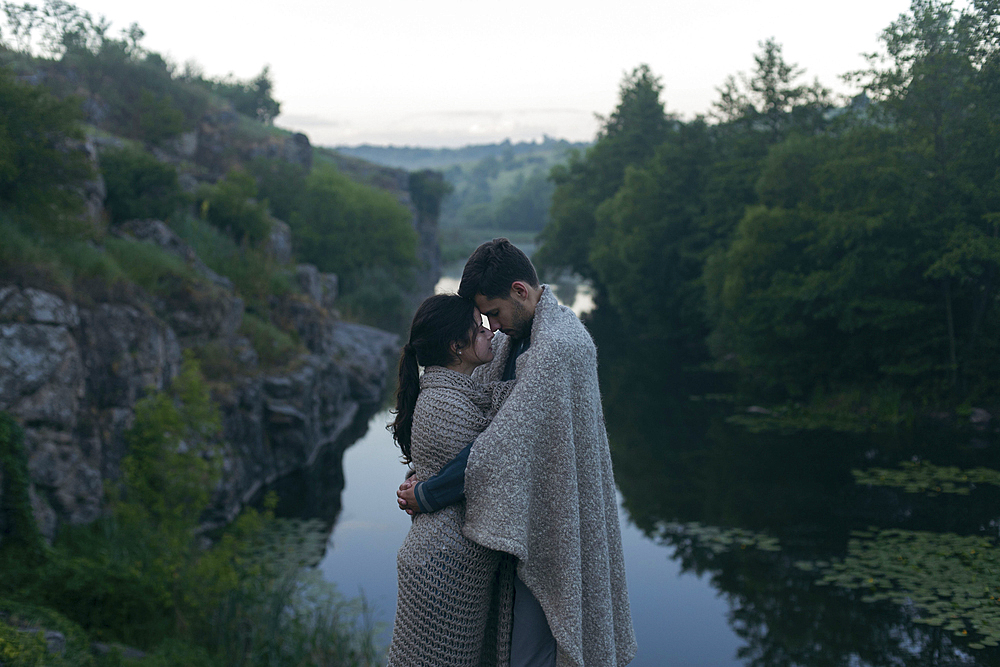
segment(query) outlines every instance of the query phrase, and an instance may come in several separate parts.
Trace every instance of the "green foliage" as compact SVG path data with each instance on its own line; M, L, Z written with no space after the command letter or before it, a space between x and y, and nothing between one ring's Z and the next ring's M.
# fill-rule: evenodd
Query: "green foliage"
M126 661L114 652L96 661L96 667L130 664L162 666L276 666L310 664L375 665L378 659L366 610L357 603L345 602L330 585L301 569L315 566L325 550L329 529L320 522L278 521L271 512L278 499L268 498L265 513L247 510L207 549L196 529L220 474L216 453L221 420L196 363L189 354L169 390L151 393L137 404L134 424L127 434L128 453L121 463L122 482L110 491L109 513L90 526L65 526L52 547L29 559L8 540L1 542L5 575L0 591L49 607L29 609L0 600L0 650L6 664L92 665L87 638L80 629L49 609L57 610L80 625L94 638L137 646L148 652L142 661ZM60 630L67 638L66 662L51 661L33 635L10 634L9 626ZM13 440L6 429L0 443L7 447Z
M105 247L108 254L116 263L127 278L152 293L159 294L172 290L178 282L191 284L201 281L182 259L164 250L155 244L126 237L120 238L107 237L105 241Z
M0 412L0 477L3 481L0 490L0 546L5 556L12 553L17 557L28 559L36 559L44 553L44 541L33 518L29 494L30 481L25 450L23 444L23 434L19 426L8 413Z
M414 205L421 216L437 217L440 212L442 199L454 190L453 186L446 182L441 173L431 170L423 170L409 174L409 190Z
M642 339L655 339L683 352L688 362L704 359L704 349L697 343L708 334L703 314L704 292L700 280L708 237L702 229L706 214L703 196L713 153L710 129L700 121L673 128L645 167L630 167L621 186L613 197L602 203L594 212L597 225L589 261L612 306L620 313L627 327Z
M280 103L274 100L271 94L273 87L269 66L265 66L260 73L254 79L247 81L242 81L230 75L224 78L207 80L199 77L198 82L203 86L232 103L236 111L262 123L271 124L280 112Z
M566 268L595 281L598 277L589 260L593 240L597 226L596 211L601 204L614 195L624 180L627 166L644 164L665 139L671 122L660 99L662 84L646 65L641 65L622 80L618 107L604 121L596 142L584 155L572 154L568 165L554 167L550 175L556 186L550 211L551 220L540 236L542 243L534 259L540 267L553 269Z
M244 317L240 327L240 333L248 338L257 354L262 366L267 367L281 366L289 362L300 351L300 347L294 338L274 325L248 312Z
M84 227L72 217L81 211L82 201L75 187L91 175L90 165L82 146L83 135L79 127L80 114L78 104L72 100L60 101L40 87L18 83L6 68L0 67L0 207L11 207L31 212L48 229L57 234L80 233Z
M290 217L298 258L315 265L322 271L337 273L345 294L361 287L367 272L378 269L390 275L395 284L401 284L415 265L416 234L411 225L411 214L388 193L359 185L331 167L316 166L307 179L306 194L299 206Z
M350 320L359 321L390 331L405 331L411 319L407 298L398 278L385 267L377 266L361 270L355 277L352 288L341 295L338 301L338 307L342 315Z
M159 161L146 151L131 146L103 151L100 157L101 172L105 180L107 193L105 203L111 221L116 225L132 219L153 219L166 220L187 200L179 185L176 169L170 165Z
M121 462L126 504L141 507L155 525L175 524L192 529L209 500L209 492L216 485L219 472L211 462L210 454L221 428L220 416L202 379L199 365L188 355L178 376L173 380L170 393L158 392L142 399L135 405L135 421L127 436L129 453Z
M246 241L250 246L257 246L264 240L270 231L270 221L267 202L256 202L257 186L252 176L243 171L231 170L224 179L211 186L205 185L199 191L196 200L202 217L230 236L238 242Z
M248 170L256 180L259 196L268 202L272 215L281 220L287 221L305 196L306 188L306 170L301 166L286 160L257 157L248 166Z
M715 108L715 122L671 120L658 101L659 81L640 67L623 83L620 102L591 149L551 172L556 184L550 218L534 261L543 268L567 268L591 280L599 308L616 310L629 337L666 345L678 362L703 365L711 353L718 369L734 372L744 389L804 404L767 419L746 417L746 422L807 422L848 424L845 406L859 410L852 428L904 422L927 405L1000 398L994 367L1000 361L998 291L1000 287L1000 202L995 159L1000 149L996 2L978 2L962 12L935 0L919 0L883 33L884 50L871 58L869 68L851 76L867 90L847 108L834 109L823 86L801 82L802 69L787 62L775 40L762 41L753 72L726 80Z
M162 145L165 141L183 132L187 127L185 116L181 110L174 105L172 98L168 93L159 95L149 90L144 88L140 89L137 112L138 126L138 136L144 141L154 146Z
M89 641L80 627L52 610L29 604L24 604L0 597L0 658L5 666L16 667L103 667L95 663L90 653ZM46 631L60 632L66 641L61 651L49 653L45 635Z
M215 226L199 219L188 216L174 216L170 222L171 228L192 247L205 264L215 272L230 279L241 297L245 300L248 311L265 318L269 312L269 299L273 296L280 296L291 291L291 280L260 248L250 247L246 244L238 244Z

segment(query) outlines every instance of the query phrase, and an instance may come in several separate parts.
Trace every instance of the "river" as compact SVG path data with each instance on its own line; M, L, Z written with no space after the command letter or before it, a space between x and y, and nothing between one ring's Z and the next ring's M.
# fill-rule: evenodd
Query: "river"
M667 373L650 355L614 351L595 334L601 354L602 389L616 475L630 598L639 651L633 665L694 667L861 666L1000 665L1000 560L996 546L1000 519L1000 449L993 428L956 429L930 425L877 434L814 431L754 433L730 418L747 413L703 383ZM408 528L408 517L396 508L394 492L404 471L386 427L389 413L373 416L366 434L345 452L342 508L320 569L346 596L364 594L381 626L381 639L388 643L395 606L395 554Z

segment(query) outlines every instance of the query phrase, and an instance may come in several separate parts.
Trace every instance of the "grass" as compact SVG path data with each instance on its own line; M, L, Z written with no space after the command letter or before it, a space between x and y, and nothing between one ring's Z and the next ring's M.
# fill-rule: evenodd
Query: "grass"
M245 300L248 311L266 318L270 311L269 300L271 296L280 296L292 290L291 278L265 255L264 251L239 244L209 223L191 216L180 216L170 221L171 228L192 247L204 263L215 272L230 279L238 293Z

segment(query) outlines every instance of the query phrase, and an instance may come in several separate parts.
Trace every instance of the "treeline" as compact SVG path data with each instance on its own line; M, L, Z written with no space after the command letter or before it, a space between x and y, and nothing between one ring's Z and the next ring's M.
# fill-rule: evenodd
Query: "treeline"
M1000 264L1000 57L1000 1L975 0L961 12L938 0L914 0L910 9L882 33L880 52L869 57L867 68L846 75L860 90L850 103L837 104L820 83L802 83L802 70L784 60L780 45L771 39L761 44L753 72L727 80L709 117L685 121L664 112L659 79L644 65L623 80L619 105L604 123L594 146L551 173L556 185L551 213L536 260L543 267L571 269L594 282L599 309L618 318L637 355L647 346L671 349L678 365L707 364L734 372L748 389L823 405L881 399L917 408L993 400L1000 396L997 291L997 271Z
M379 146L338 147L337 151L382 164L409 169L432 168L442 170L451 189L441 207L440 226L450 237L461 233L454 230L477 230L479 234L541 231L547 223L554 185L548 177L552 167L565 162L570 151L584 149L589 145L546 137L540 142L512 142L508 140L497 144L475 145L456 149ZM463 247L459 253L467 256L469 249Z
M582 147L585 145L551 137L545 135L541 142L533 141L513 142L507 139L499 143L471 145L455 148L432 148L405 146L377 146L366 144L355 146L336 146L337 151L372 162L411 171L425 169L443 170L457 165L474 163L489 158L507 159L536 155L540 153L553 152L564 153L569 149Z

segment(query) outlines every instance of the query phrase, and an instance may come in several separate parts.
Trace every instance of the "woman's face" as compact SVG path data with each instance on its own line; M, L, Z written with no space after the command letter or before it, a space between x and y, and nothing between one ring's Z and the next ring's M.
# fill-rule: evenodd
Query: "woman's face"
M483 326L481 313L477 307L474 311L474 325L472 335L472 343L465 354L470 357L469 361L478 361L479 365L491 361L494 356L491 347L491 341L494 334L489 328Z

